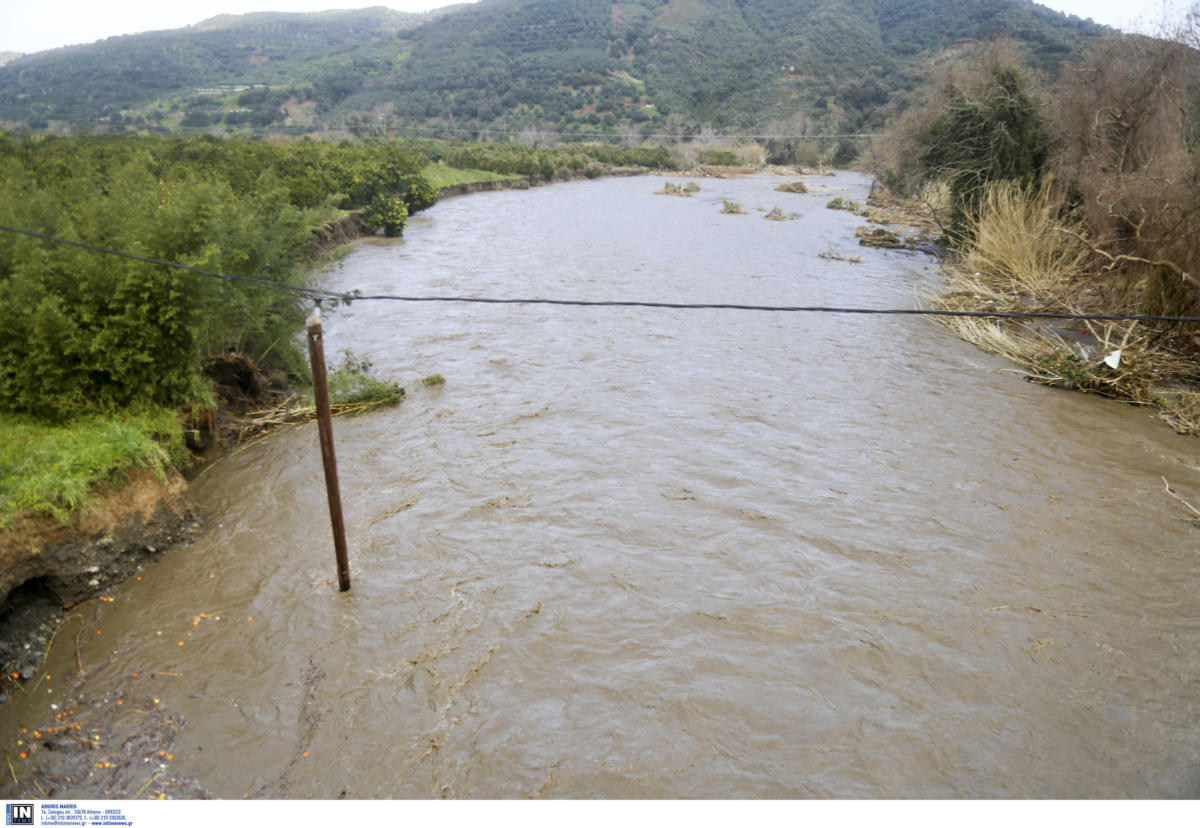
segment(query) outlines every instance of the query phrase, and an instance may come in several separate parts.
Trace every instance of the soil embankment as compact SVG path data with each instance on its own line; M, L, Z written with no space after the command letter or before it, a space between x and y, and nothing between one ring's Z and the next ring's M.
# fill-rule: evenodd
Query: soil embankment
M363 211L357 210L348 213L340 219L329 222L321 228L314 231L309 247L307 260L310 264L318 262L336 248L342 245L350 243L369 234Z
M47 516L27 515L0 534L0 703L6 700L16 683L34 679L64 613L77 604L96 597L160 557L171 546L189 541L203 530L188 496L188 484L182 472L172 471L162 479L146 470L134 470L121 480L97 488L94 499L66 526ZM266 376L250 358L232 353L210 361L206 371L219 405L190 425L187 441L199 469L257 430L245 417L249 412L270 407L271 402L290 393L281 375Z
M148 471L135 471L118 487L105 486L70 525L63 525L48 517L29 516L18 519L11 528L0 534L0 595L6 596L0 607L0 663L4 670L0 693L7 694L13 682L34 678L63 613L78 603L101 595L114 584L136 574L142 567L160 557L166 549L202 531L187 496L187 482L175 471L160 479Z

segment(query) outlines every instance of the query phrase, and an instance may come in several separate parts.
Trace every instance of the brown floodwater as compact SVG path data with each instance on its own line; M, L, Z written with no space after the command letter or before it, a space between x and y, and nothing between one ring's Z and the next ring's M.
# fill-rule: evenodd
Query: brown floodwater
M207 532L67 621L44 668L54 678L0 710L6 748L21 727L51 722L72 698L113 705L112 688L156 703L178 726L165 772L222 798L557 797L1194 797L1200 795L1200 532L1162 482L1200 503L1200 442L1174 434L1149 411L1035 385L927 319L718 311L361 302L327 316L325 344L332 364L346 348L410 391L400 407L334 423L354 588L339 594L315 426L293 429L217 463L194 484ZM823 207L834 193L865 199L865 177L810 178L810 195L774 193L775 179L704 180L692 199L654 195L661 178L606 179L451 199L412 220L403 240L365 242L325 275L325 286L367 293L907 308L936 283L930 260L918 254L858 248L855 215ZM43 750L13 772L54 771L54 753ZM800 215L795 221L763 221L774 205ZM116 719L133 734L146 706ZM749 214L722 215L722 200L739 200ZM425 388L419 379L436 372L446 384Z

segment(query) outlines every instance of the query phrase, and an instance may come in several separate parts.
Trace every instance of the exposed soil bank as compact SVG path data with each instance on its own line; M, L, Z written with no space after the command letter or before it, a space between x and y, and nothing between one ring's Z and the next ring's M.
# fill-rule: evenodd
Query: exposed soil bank
M364 211L359 210L348 213L340 219L328 222L325 226L313 232L313 238L310 243L307 260L311 264L319 261L332 250L342 245L350 243L369 234L364 216Z
M6 701L17 683L35 679L48 646L67 609L103 593L157 559L171 546L188 541L203 530L188 496L188 484L182 472L172 470L164 480L147 471L134 470L120 484L98 487L95 499L67 526L45 516L24 516L0 534L0 701ZM266 376L250 358L232 353L212 360L206 368L218 405L190 426L187 441L197 463L192 470L199 471L255 431L245 420L246 413L266 408L291 393L282 374ZM328 239L342 238L354 224L352 217L343 227L329 228Z
M6 596L0 607L0 665L4 670L1 686L6 700L15 682L33 679L65 610L81 602L103 594L107 588L131 576L162 555L166 549L202 531L187 496L187 484L179 473L171 472L164 481L147 471L136 471L119 488L105 487L69 526L60 524L48 517L35 516L18 519L13 527L0 534L0 595Z

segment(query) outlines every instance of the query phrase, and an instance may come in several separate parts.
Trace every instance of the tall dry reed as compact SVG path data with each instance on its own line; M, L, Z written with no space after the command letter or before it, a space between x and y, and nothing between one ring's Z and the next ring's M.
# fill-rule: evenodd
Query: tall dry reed
M962 268L970 273L991 291L1023 297L1038 303L1049 303L1072 307L1073 301L1068 287L1078 282L1091 254L1079 238L1079 228L1060 217L1060 210L1052 200L1050 186L1028 187L1013 181L1001 180L985 186L977 214L968 220L969 237L972 241L962 257Z

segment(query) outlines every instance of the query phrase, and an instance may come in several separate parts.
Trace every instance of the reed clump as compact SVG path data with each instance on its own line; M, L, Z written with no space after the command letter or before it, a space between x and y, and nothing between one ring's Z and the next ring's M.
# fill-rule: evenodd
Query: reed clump
M1084 223L1065 212L1054 196L1053 181L1034 187L1003 180L984 186L978 209L967 224L969 242L961 246L959 261L944 269L945 289L930 302L933 308L1011 313L1050 312L1071 314L1141 312L1136 305L1114 310L1110 293L1097 283L1096 272L1103 259L1087 236ZM1030 381L1158 407L1163 418L1181 433L1200 433L1200 395L1190 384L1196 373L1196 360L1169 347L1163 328L1135 321L1119 322L946 318L941 321L959 337L1015 363Z

